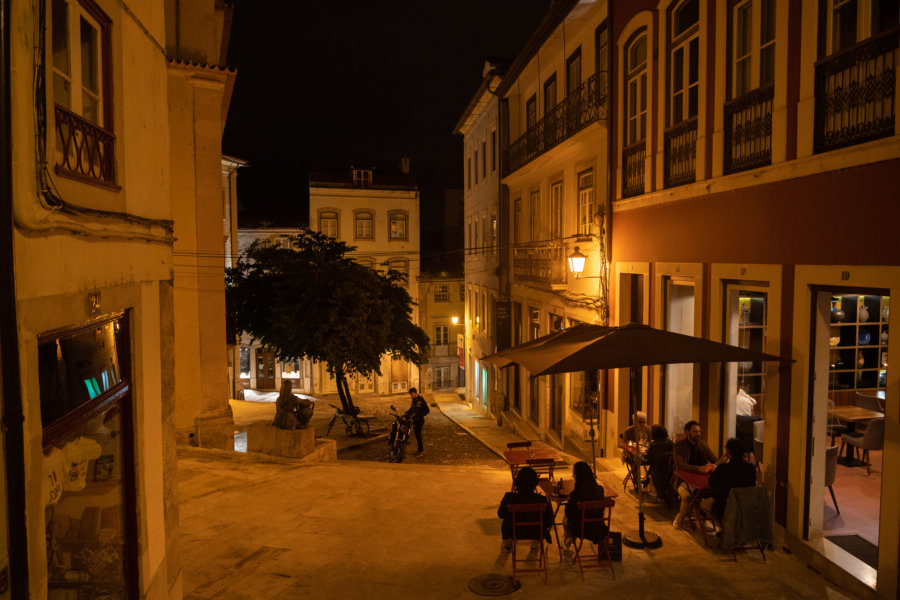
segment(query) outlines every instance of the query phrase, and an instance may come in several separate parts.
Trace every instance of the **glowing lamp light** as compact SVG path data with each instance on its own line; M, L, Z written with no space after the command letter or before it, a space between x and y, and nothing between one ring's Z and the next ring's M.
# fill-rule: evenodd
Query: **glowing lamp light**
M458 324L459 321L459 317L454 315L454 316L451 317L451 321L453 325L454 325Z
M584 254L580 253L578 245L576 246L573 253L568 256L568 263L570 272L571 272L577 276L583 273L586 257Z

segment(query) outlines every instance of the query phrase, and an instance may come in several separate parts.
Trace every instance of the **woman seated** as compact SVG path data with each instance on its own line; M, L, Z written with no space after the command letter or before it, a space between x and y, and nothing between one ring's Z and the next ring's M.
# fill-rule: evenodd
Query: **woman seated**
M715 491L712 513L721 524L730 490L735 487L752 487L756 485L756 470L754 465L744 460L744 447L741 441L736 438L731 438L726 443L726 456L728 461L719 465L711 474L709 478L709 487Z
M551 541L550 528L553 524L554 518L551 506L547 498L535 491L538 483L537 473L530 467L524 467L519 469L515 479L515 491L506 493L501 501L497 514L503 521L501 529L504 550L510 550L512 543L512 514L507 507L511 504L544 504L543 532L538 532L536 526L524 527L519 527L516 533L517 539L532 539L532 548L538 548L542 537L549 543ZM536 515L528 515L529 520Z
M576 537L582 537L582 511L578 504L580 502L594 500L600 500L604 498L604 488L597 483L592 468L584 461L576 463L573 467L573 472L575 483L574 488L568 498L565 508L565 517L564 521L566 546L571 544ZM586 523L584 537L597 545L606 537L607 529L605 524L599 521ZM588 518L601 517L602 510L595 509L587 512Z
M654 425L651 429L651 442L647 452L646 459L649 465L649 476L652 482L658 499L666 503L667 507L671 510L677 500L672 482L674 475L673 457L674 443L669 439L667 430L662 425Z

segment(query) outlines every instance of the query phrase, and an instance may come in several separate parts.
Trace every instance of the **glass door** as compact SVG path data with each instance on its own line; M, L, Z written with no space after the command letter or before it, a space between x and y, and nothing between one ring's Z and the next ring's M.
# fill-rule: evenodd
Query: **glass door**
M667 429L671 432L681 432L685 423L693 418L693 384L694 364L674 364L665 366L664 398ZM694 335L694 288L693 281L687 280L669 279L666 283L665 322L667 331L688 335Z

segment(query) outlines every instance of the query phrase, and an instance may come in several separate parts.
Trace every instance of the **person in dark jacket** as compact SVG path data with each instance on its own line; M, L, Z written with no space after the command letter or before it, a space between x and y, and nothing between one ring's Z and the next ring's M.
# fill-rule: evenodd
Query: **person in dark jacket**
M651 440L646 457L649 467L649 475L659 499L665 502L670 511L673 508L677 499L673 483L674 473L674 460L673 456L674 448L673 442L669 439L667 430L662 425L653 425L651 429Z
M516 538L525 539L533 539L532 548L538 548L540 543L540 537L551 543L550 530L554 520L554 514L548 499L535 491L538 481L538 474L530 467L523 467L518 470L515 480L515 491L506 493L501 501L497 514L503 521L501 528L504 550L510 550L512 542L512 515L508 508L509 504L546 504L543 519L544 532L538 532L535 527L530 528L520 527Z
M424 450L422 438L422 430L424 425L425 417L430 411L426 400L419 395L416 388L413 387L408 390L411 397L411 404L404 416L410 419L412 423L417 444L417 451L414 456L419 456L423 454Z
M744 460L744 446L741 441L736 438L731 438L726 443L726 456L728 460L717 467L710 475L709 484L715 493L712 511L717 520L721 522L730 490L736 487L752 487L756 485L756 470L753 464Z
M578 502L593 500L600 500L604 498L604 488L598 484L591 467L584 461L576 463L573 467L575 486L568 498L565 509L566 546L577 537L582 537L582 511L578 506ZM585 538L596 544L606 537L607 530L606 524L598 522L588 522L585 528ZM588 517L593 518L601 516L597 509L588 511Z

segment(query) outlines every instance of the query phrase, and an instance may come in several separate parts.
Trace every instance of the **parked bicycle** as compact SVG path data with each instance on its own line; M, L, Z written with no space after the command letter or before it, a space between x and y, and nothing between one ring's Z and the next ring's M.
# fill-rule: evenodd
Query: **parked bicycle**
M390 449L388 460L391 463L398 463L402 462L405 456L410 433L411 425L410 419L403 415L398 414L395 407L391 404L390 408L392 412L390 413L394 420L392 424L388 442Z
M370 429L369 420L372 417L362 417L344 412L341 408L329 403L329 404L336 412L330 421L325 435L328 436L338 419L342 421L347 435L356 436L361 437L369 433Z

